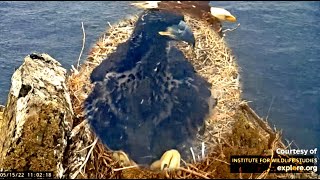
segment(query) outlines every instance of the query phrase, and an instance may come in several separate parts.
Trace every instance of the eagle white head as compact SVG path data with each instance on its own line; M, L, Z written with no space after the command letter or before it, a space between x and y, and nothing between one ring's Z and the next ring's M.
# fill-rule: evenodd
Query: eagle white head
M222 8L215 7L211 7L210 10L212 15L219 19L221 21L237 22L236 21L236 17L234 16L228 11Z
M136 6L136 7L145 9L158 8L158 3L162 1L143 1L145 2L131 3L131 5Z

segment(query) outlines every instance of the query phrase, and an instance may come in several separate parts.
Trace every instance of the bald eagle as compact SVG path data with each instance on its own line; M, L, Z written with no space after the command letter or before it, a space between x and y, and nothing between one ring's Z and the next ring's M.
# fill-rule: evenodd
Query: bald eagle
M222 28L221 22L227 21L228 22L236 22L236 17L234 16L228 11L222 8L214 7L209 6L210 1L145 1L143 2L132 3L134 6L145 9L150 9L154 8L166 10L178 13L185 14L186 14L196 19L207 22L217 33L221 33L221 26Z
M102 63L93 70L90 77L91 81L95 85L93 90L88 96L84 103L87 119L93 130L103 143L113 151L122 150L135 162L140 165L148 165L161 157L163 153L171 155L176 154L172 149L178 150L183 158L187 160L190 155L189 149L195 139L197 133L203 133L204 121L210 110L216 105L216 101L211 97L210 84L196 73L192 65L175 45L179 41L184 41L194 47L195 40L192 32L185 23L183 15L157 9L150 9L144 11L139 17L131 36L127 41L119 45L114 53L110 54Z

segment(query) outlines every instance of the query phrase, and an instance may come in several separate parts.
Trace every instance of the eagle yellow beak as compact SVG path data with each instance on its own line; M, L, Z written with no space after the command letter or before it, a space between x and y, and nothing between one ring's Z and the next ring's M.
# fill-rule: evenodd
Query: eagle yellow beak
M192 31L187 25L184 21L180 21L180 23L176 25L171 26L166 28L166 31L159 31L158 33L163 36L167 36L171 38L172 39L180 41L184 41L191 45L193 48L195 45L195 39L194 35Z
M174 39L175 37L173 33L171 32L173 31L168 28L167 31L159 31L158 33L163 36L168 36Z
M235 17L231 15L227 16L226 15L225 20L231 22L236 22L237 21L236 17Z

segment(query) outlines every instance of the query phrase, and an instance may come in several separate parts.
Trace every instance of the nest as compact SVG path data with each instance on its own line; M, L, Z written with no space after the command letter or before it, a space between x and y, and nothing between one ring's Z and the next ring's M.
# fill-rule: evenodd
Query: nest
M110 150L106 148L103 144L90 130L89 126L85 121L83 109L83 102L93 88L89 78L92 71L98 65L113 52L114 52L119 44L125 42L130 36L134 28L134 25L138 18L137 16L124 20L114 25L109 24L107 31L103 34L92 48L86 60L81 66L79 70L74 69L68 80L68 84L72 100L74 111L77 116L73 133L74 153L73 165L68 170L71 178L184 178L225 178L227 177L236 178L240 176L238 174L230 175L229 168L229 158L232 153L235 155L236 140L232 136L237 125L237 129L245 123L241 122L235 123L240 119L239 113L242 101L240 95L241 93L239 81L239 69L234 57L223 39L205 23L185 16L185 20L194 33L196 41L195 49L191 49L186 45L182 43L178 44L179 48L191 62L199 75L203 77L212 84L212 93L218 99L218 103L211 116L205 120L206 126L205 134L199 138L199 142L204 142L206 154L205 158L201 160L195 158L193 162L188 163L186 162L182 163L182 167L174 171L166 171L158 172L143 168L124 167L124 165L114 159ZM255 127L251 136L259 141L267 142L271 132L270 128L268 132L262 130L258 131ZM259 151L270 148L265 146L259 147ZM274 142L279 139L273 137L271 143L280 145ZM247 149L247 154L253 149ZM265 177L265 174L256 177ZM253 127L252 123L248 123Z

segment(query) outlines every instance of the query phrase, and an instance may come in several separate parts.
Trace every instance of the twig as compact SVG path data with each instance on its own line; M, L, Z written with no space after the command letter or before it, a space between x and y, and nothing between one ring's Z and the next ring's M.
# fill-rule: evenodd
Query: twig
M204 155L205 151L205 145L203 141L202 143L202 161L205 157L205 153Z
M270 160L268 169L261 174L259 174L261 175L257 177L257 179L261 179L266 177L270 171L271 167L274 154L274 153L273 149L271 152L272 152L271 156L271 160ZM272 150L273 148L274 150L275 142L273 142L272 146Z
M190 149L191 152L193 157L194 163L196 163L195 155L193 150L191 146Z
M78 170L71 176L71 179L75 179L80 172L81 170L87 162L94 148L96 143L97 143L98 139L99 138L96 138L92 145L91 149L89 151L85 160Z
M258 116L249 106L246 102L242 102L244 103L239 104L241 108L245 109L245 110L251 114L254 119L259 125L261 128L271 135L275 136L275 133L271 131L267 125L267 123Z
M253 118L258 125L270 135L268 142L268 148L271 149L272 149L272 143L276 141L278 137L280 140L281 132L274 132L267 126L267 122L263 120L250 108L248 104L244 102L245 103L241 103L240 106L242 108L252 115Z
M188 163L184 160L181 158L181 161L186 165L184 166L188 166Z
M266 120L267 122L269 114L274 100L274 96L272 96L272 99L267 113Z
M107 22L110 28L112 28L112 26L110 22Z
M71 67L73 71L73 72L75 75L79 74L79 71L76 69L75 68L72 64Z
M137 167L140 167L137 165L133 165L131 166L123 167L121 168L113 169L113 171L118 171L122 170L129 169Z
M79 56L77 65L77 69L79 69L80 63L80 59L82 55L84 49L85 41L85 35L86 37L85 32L83 22L81 22L83 35L83 39L82 48Z
M77 153L85 150L93 146L94 145L96 144L92 144L80 150L74 152L78 152Z
M184 167L181 167L177 169L182 170L184 171L195 175L201 177L205 179L210 179L210 178L204 175L191 170L183 168Z
M230 165L230 163L224 161L216 158L214 158L212 159L223 163L224 163L228 165Z
M222 33L228 32L229 31L230 32L236 30L240 25L240 23L238 23L238 24L235 28L229 29L229 28L222 31Z
M79 133L80 129L88 124L88 121L87 120L83 120L82 122L72 129L71 133L70 134L69 139L70 139Z

